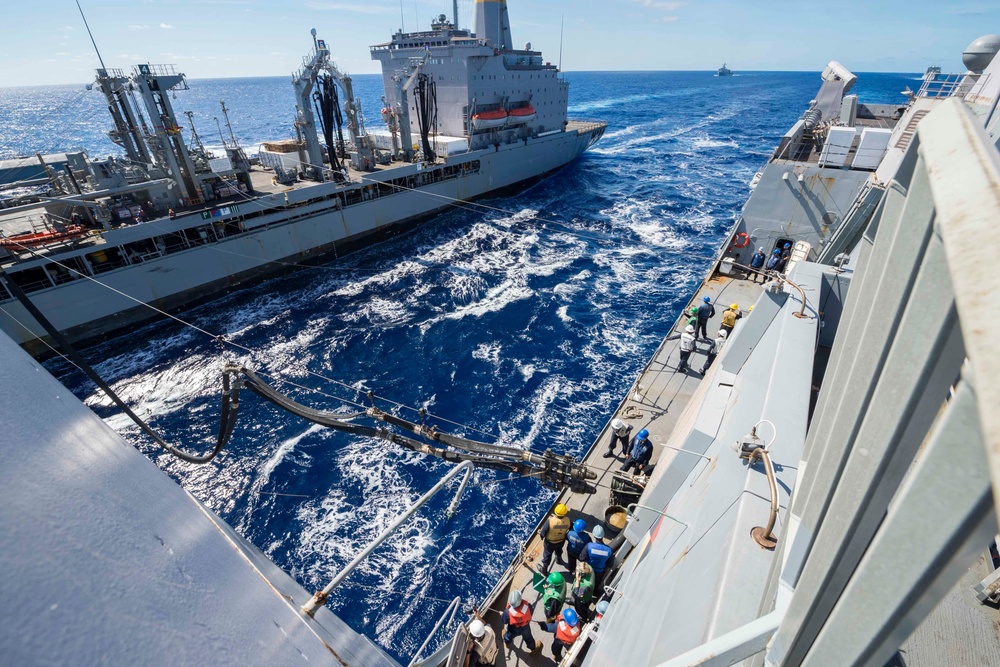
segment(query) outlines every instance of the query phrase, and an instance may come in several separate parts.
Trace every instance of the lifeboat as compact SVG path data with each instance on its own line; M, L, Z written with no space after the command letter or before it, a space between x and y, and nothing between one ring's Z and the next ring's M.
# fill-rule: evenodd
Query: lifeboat
M42 246L82 236L88 233L88 228L82 225L69 225L63 230L49 230L42 232L25 233L3 238L0 238L0 247L4 247L16 249L22 247L33 247Z
M484 111L477 113L472 116L472 125L475 130L492 129L502 127L507 123L508 113L501 108L496 110Z
M513 109L508 112L508 124L511 125L528 123L535 119L536 116L536 112L532 105L528 104L527 105Z

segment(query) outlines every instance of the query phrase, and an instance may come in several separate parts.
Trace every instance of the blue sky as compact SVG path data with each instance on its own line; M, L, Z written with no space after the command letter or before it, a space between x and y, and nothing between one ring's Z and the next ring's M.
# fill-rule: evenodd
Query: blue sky
M715 69L725 61L736 70L819 70L831 59L838 59L854 71L922 72L929 64L939 64L947 71L959 71L961 51L973 39L986 33L1000 33L1000 1L842 0L834 4L792 0L508 0L515 44L529 41L552 61L558 61L560 17L565 16L564 66L565 70L668 70ZM385 40L401 25L400 0L81 0L108 67L127 67L139 62L174 63L191 78L288 75L311 46L308 29L315 26L330 45L340 66L352 73L377 72L366 47ZM73 0L9 1L4 8L5 30L0 45L0 86L88 82L98 63ZM432 15L451 12L451 0L402 0L402 19L406 29L427 28ZM463 22L472 18L472 0L459 0Z

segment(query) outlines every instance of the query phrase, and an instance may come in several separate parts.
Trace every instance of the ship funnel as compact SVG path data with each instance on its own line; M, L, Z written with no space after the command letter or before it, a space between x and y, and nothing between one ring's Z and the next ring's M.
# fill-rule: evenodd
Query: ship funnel
M506 0L475 0L475 31L478 38L488 40L492 47L499 50L509 50L513 48Z

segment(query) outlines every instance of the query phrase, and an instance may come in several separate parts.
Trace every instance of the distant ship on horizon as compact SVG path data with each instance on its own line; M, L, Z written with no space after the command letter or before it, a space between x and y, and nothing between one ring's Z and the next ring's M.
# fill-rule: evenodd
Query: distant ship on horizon
M725 62L717 71L717 76L732 76L733 72L728 68Z

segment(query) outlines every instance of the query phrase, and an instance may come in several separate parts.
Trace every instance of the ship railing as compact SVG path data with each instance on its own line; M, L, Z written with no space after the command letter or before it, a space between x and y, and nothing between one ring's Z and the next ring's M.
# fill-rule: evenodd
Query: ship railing
M988 75L969 73L961 74L938 74L924 81L918 91L917 97L928 98L946 98L955 96L964 97L976 88L982 88L989 79Z
M473 465L471 461L466 460L455 466L433 487L401 514L349 563L339 572L323 590L316 592L311 600L301 607L301 611L312 617L316 610L325 604L331 592L343 582L357 567L360 563L394 533L425 504L448 484L453 478L462 473L462 478L446 513L450 518L457 511L460 500L467 486L471 476Z
M414 654L414 656L407 667L415 667L420 661L420 657L428 645L441 628L442 626L447 627L453 623L456 615L461 606L461 597L455 597L449 604L425 640Z
M947 100L923 119L856 250L853 278L803 450L800 479L792 495L774 558L780 565L761 587L777 593L760 611L759 618L659 665L730 665L754 657L749 664L787 667L829 664L887 665L912 633L946 597L973 599L973 590L955 590L961 579L987 550L996 537L1000 475L1000 359L995 351L1000 335L1000 275L994 269L996 248L1000 246L1000 154L961 100ZM970 620L969 635L979 630L994 642L994 625L985 616L981 626ZM606 617L613 620L614 604Z
M176 65L170 64L149 64L148 67L150 74L154 76L160 77L177 76Z
M608 127L606 121L583 119L569 119L568 122L567 129L573 129L580 133L584 133Z

